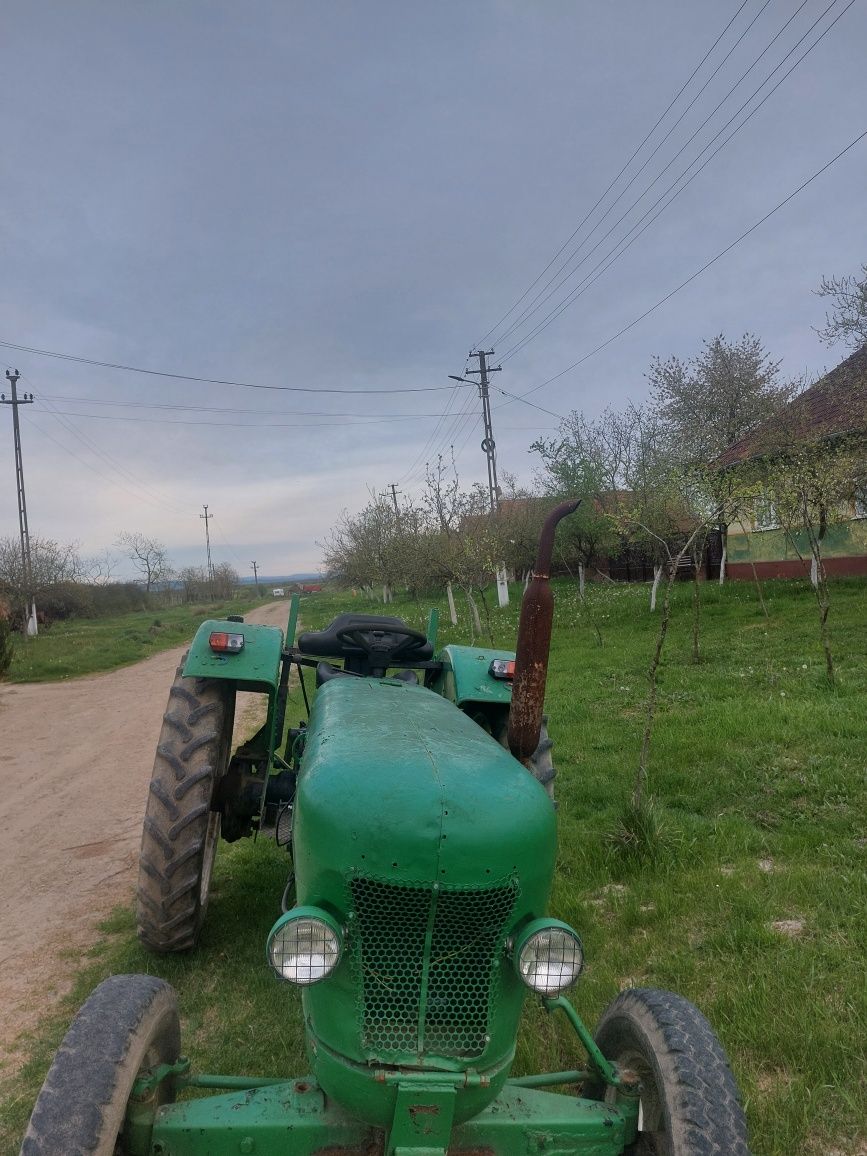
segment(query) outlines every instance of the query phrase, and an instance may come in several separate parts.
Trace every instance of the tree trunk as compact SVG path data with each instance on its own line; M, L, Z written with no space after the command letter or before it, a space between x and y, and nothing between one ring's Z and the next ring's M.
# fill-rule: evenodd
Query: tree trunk
M821 554L821 543L819 538L809 527L808 532L811 548L811 581L816 597L819 614L820 636L826 663L826 677L831 686L835 685L835 671L828 625L828 620L830 609L830 594L827 583L827 578Z
M482 632L482 628L477 605L470 590L466 588L465 593L471 616L471 626L472 632L471 645L474 641L476 636L480 636Z
M657 593L659 584L661 579L664 567L661 565L654 565L654 577L651 592L650 607L650 611L654 612L656 608Z
M635 809L639 809L642 804L647 781L649 752L654 719L657 694L657 676L670 619L670 594L677 565L673 565L666 585L661 618L654 652L648 674L649 687L643 735L638 768L633 789L632 802ZM659 578L658 574L655 579L654 595ZM660 574L663 567L658 567Z
M458 621L457 616L453 592L451 582L447 583L446 593L450 619L452 625L456 626Z
M585 568L583 562L579 561L578 566L579 596L583 602L585 595Z
M693 639L692 658L692 662L697 665L700 661L700 628L701 602L697 567L694 567L693 576L693 590L692 594L693 612L693 624L692 635Z
M748 537L747 542L750 555L750 564L754 582L764 616L769 622L769 613L763 595L763 591L752 554L752 547L750 538Z
M720 563L719 580L719 585L723 587L726 577L727 551L727 538L723 537Z
M478 591L484 611L487 631L492 648L495 642L489 606L482 586L478 586Z

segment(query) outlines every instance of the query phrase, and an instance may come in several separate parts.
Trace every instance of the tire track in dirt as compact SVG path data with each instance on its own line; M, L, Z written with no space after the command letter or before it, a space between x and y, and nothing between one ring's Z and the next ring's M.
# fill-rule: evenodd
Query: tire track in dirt
M97 924L119 903L130 902L135 888L142 821L157 739L174 671L187 646L180 646L118 671L57 683L0 685L0 833L0 1073L7 1076L21 1059L16 1041L35 1026L43 1012L69 990L82 953L95 941ZM289 604L276 602L249 612L248 621L285 627ZM255 704L239 702L237 716L241 727L249 727Z

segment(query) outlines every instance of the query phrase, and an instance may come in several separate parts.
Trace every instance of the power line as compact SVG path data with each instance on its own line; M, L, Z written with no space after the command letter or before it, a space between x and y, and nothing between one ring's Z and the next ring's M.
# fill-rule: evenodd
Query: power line
M382 417L395 418L391 413L373 413L369 411L362 413L323 410L305 411L278 409L270 409L193 405L173 403L110 400L61 394L52 394L40 393L41 397L57 401L120 408L149 409L164 411L217 413L257 416L324 416L336 418L355 418ZM441 416L435 413L427 414L398 415L409 418Z
M426 453L424 462L404 484L410 484L419 482L425 478L430 461L433 457L441 455L442 451L452 443L469 421L473 421L475 412L472 399L466 403L464 407L454 415L453 419L446 430Z
M475 347L482 347L492 336L503 322L521 303L557 260L574 239L620 178L626 171L652 136L674 105L712 53L730 27L746 6L749 0L744 1L713 43L710 48L643 139L576 228L554 255L542 271L518 299L515 303L481 339L475 343Z
M155 490L150 489L149 484L138 478L125 466L96 444L67 419L71 416L56 410L52 404L48 403L45 412L52 417L69 433L96 457L102 459L112 471L112 475L107 475L87 461L81 458L36 423L42 434L47 437L106 481L123 489L139 500L143 500L156 507L167 509L176 514L188 515L188 510L175 503L168 501ZM137 490L131 490L123 485L119 478L125 478ZM40 395L40 400L44 400L44 396Z
M286 392L359 395L412 393L441 391L450 388L446 386L416 387L405 387L393 390L381 389L360 389L354 390L317 387L305 387L264 384L206 377L144 368L121 363L116 363L88 358L67 353L28 346L0 339L0 346L37 355L105 368L171 379L244 388Z
M406 473L399 480L400 485L409 479L420 462L424 459L429 447L433 445L441 429L451 415L451 410L461 391L461 383L457 383L452 387L452 391L447 401L446 409Z
M125 415L95 414L64 410L54 410L55 414L94 420L154 424L163 426L173 424L191 426L207 426L221 428L264 430L275 428L308 429L340 426L346 428L416 420L420 417L433 417L442 416L436 414L414 415L404 415L351 422L314 422L300 423L296 421L288 422L247 423L230 421L222 422L166 418L153 418ZM40 399L44 399L47 395L39 394Z
M655 158L681 122L693 107L734 51L742 41L771 1L765 0L765 2L701 87L667 131L638 169L631 177L580 243L572 251L561 264L557 270L542 287L519 317L515 319L506 331L499 336L498 341L501 345L514 332L548 300L567 279L574 275L575 270L567 274L565 272L571 262L577 255L636 181ZM712 116L744 79L745 73L729 91L711 115ZM636 201L619 220L614 227L624 219L638 201ZM782 31L781 29L771 42L772 45ZM679 153L669 163L666 169L675 161ZM809 0L802 0L802 8ZM644 196L652 184L640 195ZM768 50L771 45L767 45L762 55ZM544 292L552 286L549 293ZM583 264L583 260L579 263L578 268ZM707 120L700 126L698 132ZM754 67L757 60L750 67ZM605 236L609 236L612 229Z
M525 400L528 396L549 385L573 370L615 341L670 300L678 293L738 245L785 206L863 140L867 137L867 129L854 139L760 219L738 237L662 298L611 336L570 365L556 374L521 394L516 399ZM501 409L515 402L508 401L496 408Z
M617 261L638 238L692 182L711 161L752 118L794 70L831 30L856 1L851 0L755 106L680 187L676 187L719 137L733 122L791 56L837 2L832 0L789 51L734 113L710 139L693 159L635 223L612 247L590 272L529 332L502 355L501 361L507 361L537 336L599 278L592 275L599 269L599 277ZM536 312L566 281L571 279L579 269L628 216L707 124L768 49L769 44L713 111L629 207L572 270L559 281L534 309L525 312L524 320ZM661 205L660 209L642 229L638 227ZM774 38L775 41L795 16L791 16ZM582 244L586 242L604 218L604 215ZM672 190L676 190L667 202L662 204ZM569 261L580 251L580 246L570 256ZM804 7L805 0L794 15ZM627 239L638 229L631 241Z

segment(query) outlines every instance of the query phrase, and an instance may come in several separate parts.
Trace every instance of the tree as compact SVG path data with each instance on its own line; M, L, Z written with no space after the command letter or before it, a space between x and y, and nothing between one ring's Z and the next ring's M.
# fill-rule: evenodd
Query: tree
M28 593L36 593L49 586L80 581L84 575L84 567L78 551L80 546L76 542L64 543L37 535L29 535L33 591L27 591L19 538L8 537L0 540L0 585L4 586L16 597L26 597Z
M819 287L815 292L817 296L830 299L833 305L832 311L826 314L826 327L816 330L820 339L829 347L841 341L855 350L867 341L867 264L862 264L860 280L857 276L823 277Z
M112 554L107 548L97 554L84 560L83 569L88 581L94 585L107 585L111 583L119 561L116 555Z
M582 503L563 528L563 549L577 562L579 571L579 591L583 597L583 570L619 546L619 535L611 511L618 499L619 487L624 485L628 440L622 415L607 409L599 419L589 420L580 412L573 412L565 418L555 438L537 440L530 448L542 458L543 468L537 478L543 491L553 499L580 498Z
M183 599L185 603L201 602L207 598L208 580L203 567L199 566L189 566L181 569L178 574L178 580L180 581L183 593Z
M139 532L120 532L115 544L130 560L144 581L146 593L151 593L155 586L169 577L171 572L166 546L156 539Z
M235 590L239 582L239 576L236 570L227 561L216 565L212 568L211 593L212 597L222 600L227 601L233 598Z
M809 557L811 581L816 599L819 621L820 638L826 662L826 674L829 684L835 684L835 671L828 622L831 602L823 556L823 544L829 525L850 519L858 477L863 477L867 463L867 450L863 438L855 437L826 441L810 440L789 424L785 450L759 459L755 467L761 472L763 496L770 503L789 541L804 564Z
M794 395L801 383L781 380L779 361L773 361L757 336L746 332L737 342L730 342L721 334L704 343L701 354L685 361L675 356L666 360L656 357L647 376L662 431L667 440L669 457L684 471L683 485L699 515L717 522L720 530L723 550L719 581L724 581L728 527L740 506L736 475L711 468L723 451L779 412Z
M400 520L391 502L382 495L373 494L367 504L359 513L352 515L344 511L322 545L326 569L348 584L365 588L381 585L384 603L390 600L392 588L401 578L402 551L398 547L400 532Z
M8 594L14 619L29 619L31 600L39 596L43 603L49 590L55 596L52 600L55 609L61 605L74 608L70 612L80 609L82 592L78 586L85 574L85 568L80 557L78 542L64 543L37 535L29 535L31 575L28 581L23 562L20 541L17 537L0 539L0 588Z

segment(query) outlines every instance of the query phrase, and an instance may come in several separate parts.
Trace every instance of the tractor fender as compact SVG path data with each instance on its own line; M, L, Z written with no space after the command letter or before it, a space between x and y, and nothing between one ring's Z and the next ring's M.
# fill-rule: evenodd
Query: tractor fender
M278 627L223 620L207 620L199 626L183 666L183 677L200 677L231 681L241 690L276 691L279 682L283 645L283 632ZM244 647L238 652L216 653L209 645L210 635L215 632L244 635Z
M470 704L501 705L508 707L511 701L512 682L494 678L490 672L491 662L495 659L515 660L515 652L467 646L450 645L443 648L438 657L443 665L442 672L432 687L450 701L463 708Z

